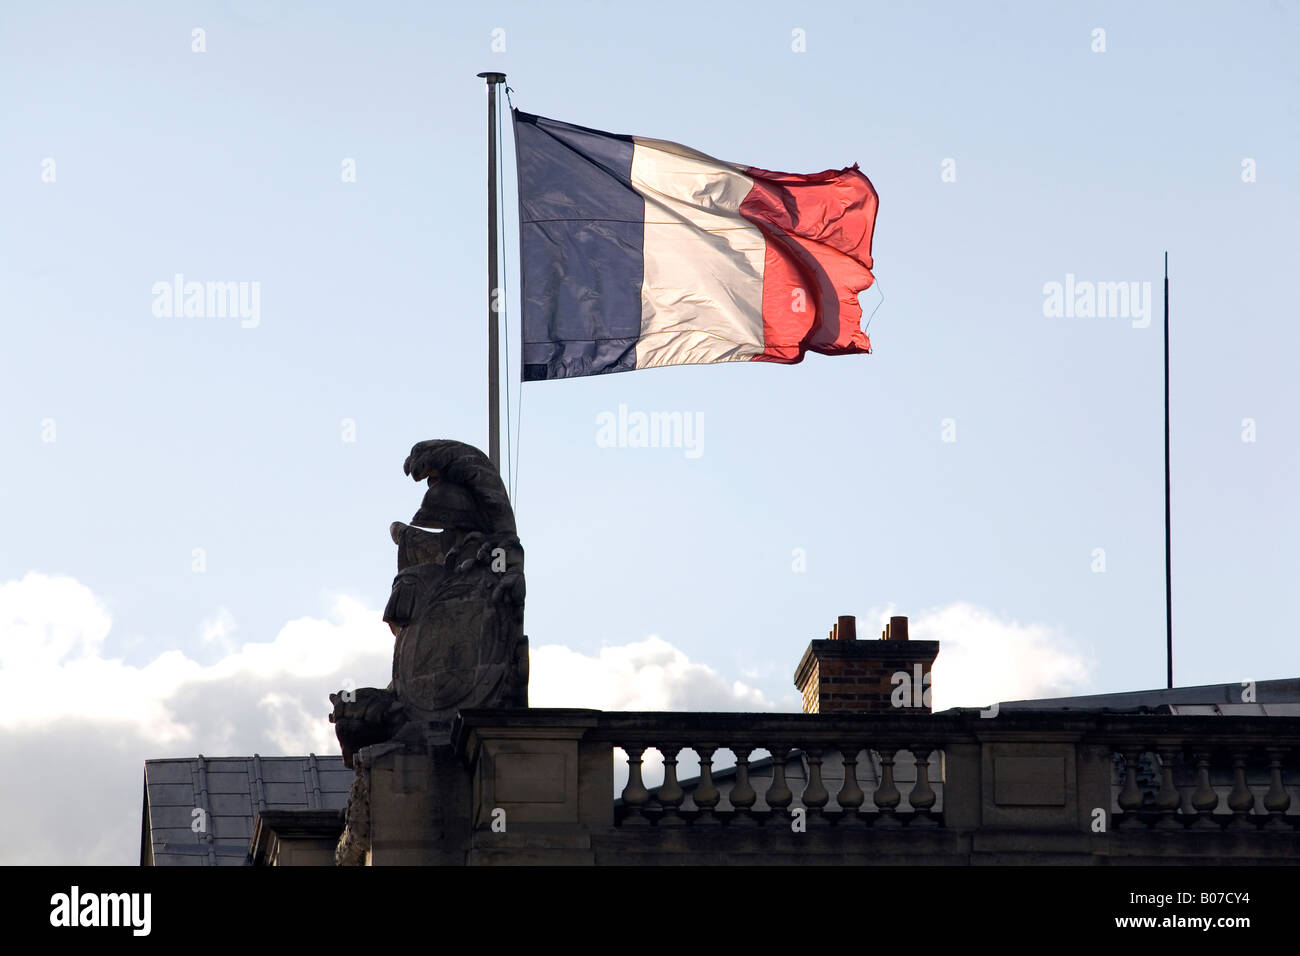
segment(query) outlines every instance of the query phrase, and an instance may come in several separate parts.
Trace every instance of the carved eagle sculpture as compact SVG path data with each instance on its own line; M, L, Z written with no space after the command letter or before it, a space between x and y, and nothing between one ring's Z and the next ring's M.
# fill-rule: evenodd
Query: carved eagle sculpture
M393 522L389 531L398 548L398 572L383 616L395 635L392 681L386 690L367 688L329 695L335 709L331 717L348 766L358 748L392 739L408 722L444 724L460 710L473 707L527 707L528 647L523 632L524 581L523 556L509 499L497 469L479 449L458 441L436 440L416 443L404 464L404 471L417 481L427 480L428 489L411 523Z

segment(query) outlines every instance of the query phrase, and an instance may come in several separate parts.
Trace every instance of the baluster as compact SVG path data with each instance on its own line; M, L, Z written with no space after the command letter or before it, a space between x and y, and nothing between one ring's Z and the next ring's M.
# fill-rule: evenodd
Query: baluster
M1181 796L1173 781L1173 766L1180 752L1179 748L1165 746L1158 750L1161 766L1161 779L1160 788L1154 800L1159 816L1155 826L1161 829L1173 829L1182 826L1177 812L1181 802Z
M901 801L901 793L897 787L894 778L894 767L897 748L880 749L881 777L880 783L873 795L873 801L879 812L874 822L875 826L889 828L902 826L901 822L896 814L897 808Z
M936 795L930 784L928 777L928 759L933 748L913 745L910 748L915 760L917 775L916 782L909 796L909 802L914 811L911 826L933 827L938 825L931 813L931 809L936 801Z
M677 769L678 755L682 747L673 745L660 745L659 749L663 757L664 771L664 782L657 790L657 798L663 809L663 814L658 822L658 826L681 826L686 824L680 813L680 808L686 796L677 779Z
M629 779L622 793L623 804L625 813L621 826L641 826L648 825L649 821L645 815L644 808L649 799L649 793L642 781L642 756L646 748L642 745L623 744L622 747L628 755Z
M856 822L859 815L859 808L863 802L865 796L856 779L857 754L861 748L852 745L839 747L844 765L844 781L836 799L841 811L839 818L839 824Z
M1197 813L1192 803L1193 795L1196 784L1196 770L1194 760L1190 752L1184 750L1181 759L1175 764L1175 784L1178 788L1180 793L1180 813L1182 820L1185 824L1193 824L1197 818Z
M735 783L729 795L734 811L730 824L740 826L753 826L758 824L752 813L752 808L756 801L757 795L749 780L749 756L754 748L748 745L738 744L731 747L736 757Z
M698 812L693 825L717 826L722 823L715 810L720 800L720 794L712 778L712 768L713 756L717 747L711 744L699 744L694 747L699 757L700 765L699 782L692 796Z
M1213 818L1220 798L1211 785L1209 769L1210 756L1208 752L1201 751L1194 754L1196 769L1196 785L1192 797L1192 803L1199 816L1193 826L1200 828L1217 826Z
M822 778L822 756L823 752L820 748L804 750L808 768L808 778L801 797L802 804L806 808L809 827L829 823L825 816L824 809L829 800L829 794L824 785Z
M1117 827L1134 826L1139 822L1138 811L1142 805L1142 793L1136 779L1141 753L1133 748L1122 752L1124 767L1124 782L1116 801L1124 814L1117 822Z
M1275 829L1288 826L1285 816L1291 802L1291 798L1283 783L1282 771L1285 749L1270 746L1267 750L1270 769L1270 786L1264 798L1264 808L1269 811L1268 828Z
M1234 813L1228 825L1234 828L1250 827L1252 823L1251 817L1255 802L1254 795L1247 785L1246 775L1247 751L1233 751L1231 755L1233 766L1233 786L1228 796L1228 806Z
M765 801L771 810L773 820L787 820L789 815L787 809L794 798L786 780L785 764L790 748L778 746L770 748L773 772L772 781L765 794Z

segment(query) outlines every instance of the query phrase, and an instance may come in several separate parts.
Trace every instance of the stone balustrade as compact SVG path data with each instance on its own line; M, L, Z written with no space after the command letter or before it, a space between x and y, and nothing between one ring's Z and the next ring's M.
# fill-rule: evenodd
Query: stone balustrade
M1118 827L1176 829L1180 827L1287 830L1300 822L1300 813L1290 813L1297 776L1295 772L1296 745L1262 740L1259 734L1223 739L1224 735L1193 740L1179 734L1117 735L1112 738L1116 778L1113 809Z
M941 772L942 748L939 744L911 742L906 748L886 741L844 743L814 739L798 746L775 742L704 742L690 740L664 741L653 747L631 742L616 748L616 769L622 753L627 778L619 793L615 814L617 826L718 826L783 826L795 820L810 826L858 823L869 826L937 826L943 823L937 781L930 776ZM647 754L658 753L663 781L647 789L643 768ZM699 775L682 786L677 769L681 755L694 754ZM714 778L719 756L725 752L732 757L725 769L726 785L720 787ZM755 751L769 754L758 765L750 766ZM797 759L797 780L786 768ZM829 764L835 769L829 779L822 769ZM858 769L870 765L870 775Z
M943 862L1167 863L1178 861L1300 862L1300 717L1135 715L1056 711L1016 711L985 719L973 710L852 715L661 713L529 709L464 711L456 721L453 744L473 778L472 859L510 861L526 846L534 859L561 862ZM626 777L615 790L616 754L626 754Z

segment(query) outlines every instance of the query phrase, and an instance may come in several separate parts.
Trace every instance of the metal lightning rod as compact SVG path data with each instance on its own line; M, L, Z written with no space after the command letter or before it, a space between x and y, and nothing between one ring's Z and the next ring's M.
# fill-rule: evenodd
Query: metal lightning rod
M1171 539L1170 473L1169 335L1169 297L1168 254L1166 250L1164 274L1164 413L1165 497L1165 563L1167 646L1167 688L1174 688L1173 665L1172 612Z

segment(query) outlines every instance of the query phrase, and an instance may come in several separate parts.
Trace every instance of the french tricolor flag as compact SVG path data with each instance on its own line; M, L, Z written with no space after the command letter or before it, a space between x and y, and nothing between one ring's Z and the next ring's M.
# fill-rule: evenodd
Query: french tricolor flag
M671 365L748 361L798 363L808 350L829 355L870 353L870 341L862 329L858 293L873 284L871 246L878 201L874 186L856 167L805 175L779 173L721 161L678 144L584 128L514 110L521 230L524 380L556 379Z

